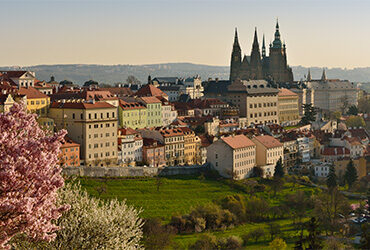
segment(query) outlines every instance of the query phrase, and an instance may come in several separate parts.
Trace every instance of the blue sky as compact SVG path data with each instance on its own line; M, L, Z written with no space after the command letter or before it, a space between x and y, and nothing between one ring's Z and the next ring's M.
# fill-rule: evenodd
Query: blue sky
M240 41L243 53L250 54L254 28L257 27L260 41L264 32L268 43L273 37L276 18L279 18L280 27L282 38L287 44L288 61L290 65L337 67L344 67L348 68L370 66L370 1L364 0L235 0L163 0L159 1L149 0L123 1L103 0L92 1L84 0L69 1L55 0L44 1L24 0L0 1L0 19L2 56L0 58L0 65L68 64L73 63L106 64L141 64L175 62L188 62L215 65L229 65L234 29L238 27Z

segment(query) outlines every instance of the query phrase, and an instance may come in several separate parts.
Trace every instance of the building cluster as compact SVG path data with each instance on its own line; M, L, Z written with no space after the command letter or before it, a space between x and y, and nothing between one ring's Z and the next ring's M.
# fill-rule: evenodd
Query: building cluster
M186 78L170 77L148 77L148 84L127 84L123 86L101 88L98 83L91 80L80 87L67 81L57 82L52 76L49 82L38 80L34 72L26 71L0 71L0 112L7 112L15 102L23 102L29 112L36 113L40 127L54 131L66 128L68 134L61 148L60 163L65 166L145 166L154 167L207 164L218 170L222 176L239 179L251 176L256 166L261 168L266 176L273 176L276 162L281 159L286 171L313 171L317 177L325 177L328 173L328 166L335 165L340 175L344 167L352 158L360 176L368 175L366 158L370 155L369 136L365 128L347 128L343 123L319 118L310 125L298 126L303 114L302 104L311 104L322 113L342 110L351 105L357 105L357 90L352 82L336 79L328 79L324 70L321 79L313 80L309 71L306 79L295 82L290 68L287 63L286 45L281 42L279 26L277 23L274 40L270 45L268 57L263 38L261 54L256 30L251 55L242 57L237 32L234 39L229 80L209 79L203 82L199 76Z

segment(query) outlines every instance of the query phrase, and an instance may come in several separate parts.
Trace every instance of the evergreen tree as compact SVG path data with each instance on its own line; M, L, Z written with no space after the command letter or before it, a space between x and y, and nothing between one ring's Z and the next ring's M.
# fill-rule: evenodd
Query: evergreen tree
M280 158L277 162L275 167L274 176L276 178L282 178L284 175L284 170L282 164L282 159L280 156Z
M316 217L312 217L310 221L308 223L307 230L309 233L309 234L307 238L308 246L306 249L314 250L318 249L322 249L321 241L319 237L320 235L319 227L318 223L315 218Z
M353 105L351 106L350 106L347 113L350 115L358 115L358 110L357 106Z
M336 187L337 187L338 183L337 185L337 177L336 175L334 166L332 166L334 165L330 166L329 175L327 177L327 181L326 179L327 186L330 190Z
M351 159L347 166L346 171L344 176L345 180L350 188L351 188L353 184L358 178L357 171L352 160L353 159Z
M302 106L304 110L304 115L301 120L300 123L303 125L307 125L316 120L317 109L310 104L303 104L303 106Z

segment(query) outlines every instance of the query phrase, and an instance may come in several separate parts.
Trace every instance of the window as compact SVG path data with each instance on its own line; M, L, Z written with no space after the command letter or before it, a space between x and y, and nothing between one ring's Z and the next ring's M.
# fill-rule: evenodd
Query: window
M106 137L109 137L109 133L106 133Z
M115 112L112 112L112 116L114 119L115 115Z
M75 119L75 113L72 114L72 119Z
M83 114L81 112L80 117L80 119L83 119ZM91 128L90 125L89 127Z
M109 112L107 112L107 118L109 118Z
M91 114L89 114L89 119L91 119Z
M95 113L94 116L95 119L97 119L97 113Z
M101 119L103 119L103 113L101 113Z
M107 122L106 127L110 127L110 124L108 123Z

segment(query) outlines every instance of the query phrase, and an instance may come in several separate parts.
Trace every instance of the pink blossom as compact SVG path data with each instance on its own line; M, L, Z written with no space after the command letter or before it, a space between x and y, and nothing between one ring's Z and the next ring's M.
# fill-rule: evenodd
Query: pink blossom
M24 233L31 237L36 239L51 240L55 237L55 232L58 228L53 223L54 220L59 218L62 212L68 209L68 206L56 207L57 190L64 185L64 181L61 175L61 168L57 165L58 161L57 157L61 143L66 133L65 131L60 131L53 135L49 135L39 127L34 114L28 114L23 106L19 104L14 104L10 111L0 115L0 248L10 248L7 244L12 237L20 233Z

